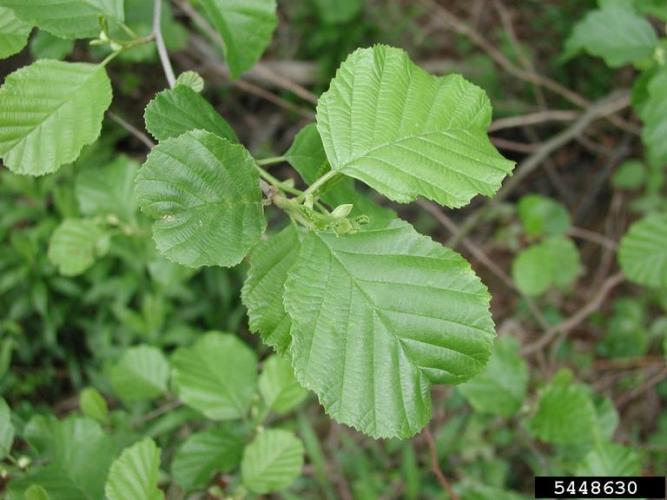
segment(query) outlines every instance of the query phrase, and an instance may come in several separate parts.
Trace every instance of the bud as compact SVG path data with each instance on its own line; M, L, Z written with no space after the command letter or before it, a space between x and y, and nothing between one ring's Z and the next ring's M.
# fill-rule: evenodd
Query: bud
M331 213L331 217L335 219L342 219L348 216L352 210L354 205L352 204L341 204L334 209Z

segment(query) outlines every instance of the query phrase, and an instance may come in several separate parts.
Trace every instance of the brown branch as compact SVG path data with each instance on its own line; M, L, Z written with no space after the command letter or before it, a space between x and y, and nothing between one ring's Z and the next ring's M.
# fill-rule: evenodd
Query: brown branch
M520 116L497 119L492 122L488 129L489 132L510 128L521 127L555 121L571 121L576 119L580 114L579 112L566 110L545 110Z
M149 150L153 148L155 144L146 134L124 119L115 113L109 110L108 115L110 119L118 124L146 146Z
M542 334L538 340L526 346L522 350L522 354L526 356L543 349L548 345L559 335L565 336L592 314L598 310L612 290L623 282L625 278L623 274L619 272L608 278L602 285L595 296L586 304L573 315L560 323L548 329Z
M431 465L431 469L436 478L443 489L452 500L460 500L457 494L453 490L449 481L445 476L439 465L437 454L437 450L433 436L428 426L424 428L423 434L429 449Z

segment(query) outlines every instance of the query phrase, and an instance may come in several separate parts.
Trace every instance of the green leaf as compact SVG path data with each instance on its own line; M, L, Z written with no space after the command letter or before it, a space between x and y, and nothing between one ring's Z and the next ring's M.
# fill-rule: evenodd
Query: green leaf
M200 74L194 71L186 71L178 75L175 83L177 86L182 85L186 86L199 93L203 91L205 83L203 79Z
M38 485L32 485L25 491L24 496L25 500L49 500L50 497L47 491L42 487Z
M29 35L32 29L32 25L19 19L13 11L7 8L0 7L0 59L3 59L19 52L26 46Z
M159 477L160 455L160 450L152 439L147 438L126 449L122 453L114 462L111 467L105 488L105 493L108 500L126 500L131 499L160 500L164 498L164 494L157 486Z
M535 414L529 422L529 427L533 435L540 440L560 444L569 444L580 443L592 440L595 434L597 426L597 416L595 408L586 387L573 381L572 373L567 370L561 370L548 385L541 390L537 410Z
M661 168L667 161L667 143L664 139L667 128L667 68L663 68L650 78L647 84L647 95L646 100L639 110L639 114L645 124L642 130L642 139L647 148L648 155L650 164Z
M147 345L140 345L126 350L117 364L110 371L110 381L115 393L124 401L130 403L135 401L148 400L160 396L166 392L169 375L169 364L161 350Z
M65 219L54 231L49 242L48 253L49 260L58 267L59 272L66 276L74 276L82 273L92 266L96 258L105 255L109 246L109 235L92 220L84 219Z
M234 266L240 262L259 239L266 227L259 184L259 177L254 160L243 146L235 144L204 131L192 131L162 142L152 150L137 177L136 190L139 204L145 214L157 220L153 223L153 234L158 250L171 260L190 267L206 265Z
M641 160L631 159L624 162L617 168L612 177L612 185L617 188L622 189L637 189L643 186L647 175L646 168Z
M566 208L561 204L550 198L534 194L530 194L522 197L517 206L518 214L526 234L533 237L546 236L559 236L565 234L569 228L571 224L570 216Z
M493 195L506 175L513 169L514 163L504 159L489 141L486 131L491 119L491 106L484 92L458 75L439 77L430 75L412 63L405 51L385 46L376 46L369 49L360 49L351 54L339 69L328 90L319 99L317 109L317 125L330 165L334 170L362 181L391 199L400 202L410 202L421 196L450 207L459 207L467 204L476 194Z
M25 428L23 436L41 459L51 462L47 467L37 469L34 475L27 476L25 488L33 484L40 484L54 498L80 499L103 498L104 483L110 465L116 452L116 445L113 439L105 433L97 422L88 418L76 417L69 417L63 420L58 420L54 417L37 416L32 418Z
M114 215L127 222L133 220L136 210L136 203L134 191L134 182L139 166L137 162L126 156L120 154L110 163L101 167L96 165L83 169L76 178L75 191L81 212L87 216L106 216Z
M232 334L224 334L216 332L209 332L201 337L193 346L178 349L171 358L173 379L179 396L184 403L201 412L209 418L215 420L226 420L244 417L249 409L257 384L257 363L255 355L248 347Z
M14 428L11 419L11 412L9 407L4 399L0 397L0 460L3 460L10 452L14 438Z
M81 391L79 398L79 405L83 414L99 422L104 423L108 420L108 407L106 401L96 389L88 387Z
M49 60L39 60L31 65L20 69L9 75L0 89L0 154L6 166L15 173L27 175L41 175L55 171L62 165L76 160L84 146L94 142L100 133L104 113L111 103L112 94L110 81L103 66L80 63L72 63Z
M197 433L191 435L175 453L172 464L172 473L177 483L187 492L205 488L215 473L228 472L235 468L241 461L242 454L245 443L243 434L239 429L227 426L212 429Z
M45 31L39 30L32 39L30 45L30 52L34 59L51 59L62 60L74 49L74 41L57 37Z
M658 39L654 30L650 23L635 12L630 2L607 2L600 9L589 12L584 19L576 24L573 31L565 43L564 58L570 58L581 51L585 51L594 56L603 58L606 64L612 67L617 67L643 59L651 56L657 44Z
M580 465L577 467L576 474L583 476L639 476L641 472L641 465L639 457L633 449L614 443L600 443L595 446L586 456Z
M375 203L356 189L354 179L348 178L339 178L326 183L320 190L321 199L332 207L350 203L355 206L350 216L367 215L370 221L367 227L383 227L397 216L394 212ZM285 155L286 159L297 171L303 179L309 185L331 170L327 160L323 145L315 124L308 124L296 136L291 146Z
M564 289L571 285L576 279L581 271L580 257L576 246L570 239L563 237L553 237L541 243L533 245L522 251L517 255L512 265L512 276L519 289L524 293L531 296L541 295L554 285Z
M245 448L241 465L241 472L243 483L250 491L259 494L263 494L279 490L288 486L300 475L304 459L304 449L300 440L289 431L277 429L262 431L251 444Z
M105 18L112 27L123 22L124 16L123 0L0 0L0 6L8 7L14 10L17 16L24 21L40 28L58 37L71 39L82 38L96 38L100 32L99 17Z
M619 263L623 271L629 280L644 285L654 287L662 287L667 286L667 214L656 213L648 216L632 224L622 239L620 244L618 256Z
M259 59L271 41L273 32L277 25L276 0L200 0L209 19L219 33L224 43L223 51L233 79L237 78L246 71L252 68Z
M514 415L521 407L525 397L528 380L528 369L526 363L519 353L519 345L515 338L505 336L496 340L492 357L484 371L473 379L459 386L459 390L476 411L508 417Z
M202 96L190 87L181 84L172 89L159 92L148 105L145 111L144 117L147 130L159 141L178 136L188 131L199 129L207 131L234 142L238 142L236 135L230 126Z
M327 24L340 24L348 22L360 12L363 4L363 0L315 0L315 4L320 18Z
M296 377L302 385L316 392L326 411L336 420L355 427L373 437L409 437L421 430L431 416L430 388L432 383L461 383L481 371L490 356L495 329L489 311L489 294L463 257L419 234L406 222L396 221L385 229L368 230L343 237L330 233L312 232L304 238L297 264L290 272L285 287L285 307L293 322L291 352Z
M267 407L278 414L285 414L295 408L307 397L308 393L298 382L295 377L292 367L288 359L278 355L273 355L264 362L263 369L259 379L259 390Z
M253 249L250 259L250 267L247 278L242 289L242 301L248 311L250 330L260 334L263 342L271 346L278 352L283 353L289 346L291 321L285 310L283 303L283 291L288 272L296 261L300 245L298 230L294 225L289 225L279 233L261 242Z

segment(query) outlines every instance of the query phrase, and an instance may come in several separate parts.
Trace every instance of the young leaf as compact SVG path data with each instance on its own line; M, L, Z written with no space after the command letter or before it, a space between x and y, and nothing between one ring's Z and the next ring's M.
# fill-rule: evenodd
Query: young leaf
M576 474L584 476L636 476L640 475L641 469L641 463L638 455L634 450L625 446L613 443L600 443L595 446L586 456L580 465L577 467Z
M126 449L122 453L112 464L105 488L105 493L108 500L126 500L130 499L157 500L164 499L164 494L157 486L159 477L160 455L160 450L152 439L147 438Z
M11 413L9 407L4 399L0 397L0 460L3 460L9 453L12 447L14 436L14 428L11 419Z
M200 74L194 71L185 71L178 76L175 82L176 86L181 85L187 86L196 92L201 93L204 89L205 82L204 81Z
M166 393L169 376L169 365L163 353L157 348L145 345L140 345L126 350L117 364L110 371L110 381L115 393L125 402L131 402L152 399Z
M252 68L261 56L271 40L273 32L277 24L276 5L276 0L200 0L208 17L219 33L224 43L223 50L232 78L236 79L244 72Z
M6 166L15 173L27 175L41 175L55 171L62 165L73 161L78 157L83 147L95 141L99 135L103 116L111 102L112 94L110 82L104 67L97 65L46 60L40 60L9 75L0 89L0 154Z
M530 194L522 197L517 206L518 214L526 234L533 237L544 236L560 236L566 233L571 224L569 213L563 205L550 198L534 194Z
M209 265L232 266L238 264L259 239L266 227L258 174L254 160L243 146L229 142L210 133L198 130L162 142L152 150L137 177L136 190L139 204L144 213L157 220L153 223L153 234L158 250L171 260L190 267Z
M600 9L589 12L584 19L577 23L572 33L566 41L564 58L570 58L582 50L599 57L603 58L606 64L612 67L616 67L635 62L651 55L658 41L655 31L649 22L635 12L631 2L620 1L618 2L606 2Z
M612 185L619 189L637 189L643 186L647 176L646 168L641 160L633 159L625 161L617 168L612 177Z
M184 403L201 412L209 418L215 420L224 420L242 418L248 411L257 383L257 363L255 355L248 347L232 334L223 334L215 332L209 332L203 336L192 346L178 349L171 358L173 379L180 398Z
M565 237L553 237L538 244L532 245L518 254L512 264L512 276L519 289L527 295L536 296L546 292L550 287L555 286L563 288L572 284L581 272L581 267L579 253L575 244L569 239Z
M311 232L304 238L297 265L290 271L285 287L285 307L292 320L291 356L297 378L302 385L315 391L327 412L338 421L355 427L373 437L409 437L417 433L429 420L431 412L430 388L432 383L460 383L481 371L490 355L495 332L489 309L489 294L463 257L419 234L408 223L397 221L384 229L369 230L342 237L323 232Z
M136 201L134 191L134 182L139 166L137 162L126 156L120 154L110 163L101 167L97 165L88 167L82 170L76 178L75 191L81 212L85 215L93 217L99 215L103 216L114 215L127 222L132 220L136 211Z
M320 97L317 108L317 126L332 169L360 180L395 201L410 202L421 196L450 207L461 207L477 194L491 196L496 192L505 176L513 169L514 163L503 158L489 141L486 131L491 119L491 106L484 92L458 75L439 77L430 75L412 63L405 51L385 46L376 46L369 49L360 49L351 54L339 69L328 90Z
M91 387L87 387L80 392L79 399L79 405L83 414L99 422L103 423L107 421L108 417L108 407L106 401L98 391Z
M50 497L47 491L42 487L36 484L34 484L27 489L24 494L25 500L49 500Z
M58 37L71 39L82 38L93 38L98 36L100 32L99 17L105 18L111 26L115 26L123 22L124 18L123 0L0 0L0 6L8 7L12 9L20 19L38 27Z
M519 345L515 338L505 336L496 340L492 357L484 371L469 381L459 386L459 390L472 406L477 411L508 417L514 415L520 408L524 401L528 380L528 369L526 363L519 353Z
M350 203L354 206L351 216L366 215L370 220L367 227L377 228L383 227L396 217L396 213L375 203L367 197L356 190L354 178L339 178L326 183L320 191L322 200L332 207ZM323 145L315 124L308 124L296 136L285 156L287 160L297 171L303 179L309 185L331 170L327 160Z
M66 276L74 276L82 273L94 264L96 257L106 254L109 244L108 234L92 220L82 219L65 219L54 231L49 241L48 254L49 260L58 267L60 273Z
M667 214L656 213L648 216L632 224L622 239L620 245L618 255L619 264L629 280L644 285L654 287L662 287L667 286Z
M284 284L289 270L295 263L298 255L300 244L298 231L294 225L289 225L279 233L260 243L253 249L250 259L250 269L242 290L242 301L248 311L250 330L261 335L262 341L271 346L279 353L283 352L289 347L291 321L284 308L283 301Z
M533 435L539 439L552 443L565 444L589 442L593 439L597 425L597 417L595 408L586 387L573 381L572 373L566 370L562 370L554 378L540 393L537 411L529 422L529 427Z
M242 483L251 491L258 494L264 494L284 488L290 485L299 475L303 466L304 449L300 440L289 431L277 429L262 431L251 444L247 446L244 451L241 466Z
M190 87L182 84L172 89L160 92L151 101L146 108L144 116L147 130L158 140L163 140L181 135L185 132L198 129L205 130L233 142L238 142L236 135L230 126L202 96Z
M215 473L229 472L240 463L244 446L244 436L240 429L228 426L206 430L191 435L175 453L172 464L172 473L177 483L187 492L205 488Z
M24 48L27 43L28 37L32 29L32 25L19 19L12 10L4 7L0 7L0 59L3 59L19 52Z
M263 398L266 405L273 411L278 414L283 414L287 413L299 405L306 397L308 393L297 381L294 375L293 369L288 359L278 355L273 355L264 362L263 369L259 379L259 391Z

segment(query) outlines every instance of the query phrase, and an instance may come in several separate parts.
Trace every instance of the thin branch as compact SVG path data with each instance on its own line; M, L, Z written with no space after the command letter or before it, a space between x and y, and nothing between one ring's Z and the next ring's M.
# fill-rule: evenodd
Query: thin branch
M571 121L576 119L580 114L579 112L566 110L546 110L520 116L499 119L492 122L488 129L489 132L510 128L521 127L555 121Z
M569 235L575 238L593 242L613 252L617 250L617 243L613 240L599 233L582 228L576 227L571 227L568 231Z
M156 144L143 132L112 111L109 111L108 114L109 118L118 124L146 146L150 151Z
M431 464L431 469L436 478L443 489L452 500L459 500L458 495L453 490L450 483L443 473L439 465L437 454L437 450L433 436L428 426L424 428L423 434L429 449Z
M556 338L559 334L565 336L592 314L597 311L613 289L622 283L625 279L624 274L619 272L608 278L602 285L595 296L572 316L558 324L546 330L537 341L522 348L522 354L526 356L543 349Z
M153 31L160 60L162 66L168 83L171 89L175 86L176 79L173 68L171 64L166 46L161 31L161 18L162 0L154 0L153 21Z

